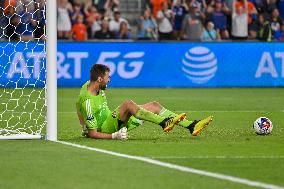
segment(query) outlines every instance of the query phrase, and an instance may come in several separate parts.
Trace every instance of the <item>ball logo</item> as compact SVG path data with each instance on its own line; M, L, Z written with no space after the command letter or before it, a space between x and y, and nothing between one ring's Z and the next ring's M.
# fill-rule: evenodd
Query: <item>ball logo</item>
M258 123L259 127L262 129L266 130L270 128L271 126L267 118L261 118L261 122Z
M182 65L182 70L186 77L192 81L193 83L200 84L206 83L215 76L215 74L217 70L217 59L214 54L214 53L209 50L208 48L199 46L200 47L194 47L190 49L189 50L189 51L185 53L185 55L182 60L183 66Z

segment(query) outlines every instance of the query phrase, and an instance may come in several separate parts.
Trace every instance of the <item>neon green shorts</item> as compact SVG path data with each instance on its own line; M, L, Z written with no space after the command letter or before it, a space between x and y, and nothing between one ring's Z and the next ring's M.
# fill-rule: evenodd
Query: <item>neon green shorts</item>
M142 125L142 120L140 120L132 116L130 118L126 124L120 122L120 118L119 107L113 111L113 112L109 114L104 122L101 127L101 131L99 132L108 133L113 133L119 130L120 128L125 127L129 130L133 129L141 125Z

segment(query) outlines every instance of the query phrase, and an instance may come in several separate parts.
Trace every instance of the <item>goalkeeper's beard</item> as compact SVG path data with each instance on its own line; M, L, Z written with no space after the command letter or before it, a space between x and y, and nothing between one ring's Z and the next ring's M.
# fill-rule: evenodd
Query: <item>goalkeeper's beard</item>
M100 90L106 90L107 86L107 84L101 84L100 86Z

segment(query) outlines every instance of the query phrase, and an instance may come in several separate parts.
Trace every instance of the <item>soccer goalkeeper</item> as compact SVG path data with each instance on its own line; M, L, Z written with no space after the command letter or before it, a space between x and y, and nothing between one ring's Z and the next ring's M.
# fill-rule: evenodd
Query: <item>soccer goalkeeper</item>
M192 121L186 120L186 114L184 113L178 115L161 106L158 102L152 102L141 105L138 105L130 100L125 100L119 107L112 111L108 108L105 90L110 80L110 70L107 66L100 64L94 64L90 71L90 81L86 82L82 87L76 105L78 117L80 121L80 124L83 130L83 135L91 138L106 139L127 139L127 131L137 127L142 124L143 121L148 121L160 125L165 132L169 132L177 125L184 127L194 136L197 136L212 120L212 116L200 121Z

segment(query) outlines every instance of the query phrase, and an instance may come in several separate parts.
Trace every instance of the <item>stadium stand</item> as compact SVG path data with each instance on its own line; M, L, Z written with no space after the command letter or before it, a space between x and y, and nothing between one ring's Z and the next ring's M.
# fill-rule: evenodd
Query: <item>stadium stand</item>
M57 0L58 4L57 12L58 30L58 40L74 40L78 41L93 40L155 40L217 41L231 40L254 41L284 41L284 0ZM24 0L20 1L10 0L0 3L1 10L0 15L1 34L4 35L6 40L17 41L21 36L21 40L30 40L37 39L44 40L43 36L45 24L45 17L44 13L43 0ZM78 20L82 20L82 24L77 24ZM33 14L36 9L36 14Z

